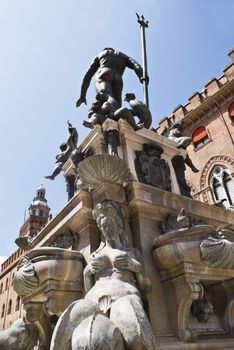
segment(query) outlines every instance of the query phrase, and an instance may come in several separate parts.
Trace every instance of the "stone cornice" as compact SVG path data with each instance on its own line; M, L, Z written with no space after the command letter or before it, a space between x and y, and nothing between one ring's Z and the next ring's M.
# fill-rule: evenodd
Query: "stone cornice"
M212 108L214 107L215 103L219 103L221 102L227 97L231 94L233 94L234 96L234 77L233 79L223 86L218 90L211 96L207 98L196 108L192 110L186 114L185 115L183 119L185 127L186 128L190 123L190 122L202 117L205 114Z
M205 85L203 91L199 92L195 92L188 98L188 102L184 105L179 104L172 112L172 115L164 118L160 120L158 129L161 131L166 127L164 126L169 126L171 118L173 123L175 121L183 120L186 129L191 123L193 123L214 108L215 103L222 103L222 102L230 99L230 97L234 96L234 50L229 51L229 55L233 62L232 62L225 67L223 71L224 74L218 78L212 77Z
M187 213L196 219L203 220L207 223L216 227L223 225L232 229L234 228L234 216L230 215L230 211L187 198L171 192L164 191L158 188L154 188L144 184L133 182L127 186L128 199L131 215L135 213L140 213L141 216L149 216L157 220L162 220L165 216L165 211L169 214L176 214L183 206Z

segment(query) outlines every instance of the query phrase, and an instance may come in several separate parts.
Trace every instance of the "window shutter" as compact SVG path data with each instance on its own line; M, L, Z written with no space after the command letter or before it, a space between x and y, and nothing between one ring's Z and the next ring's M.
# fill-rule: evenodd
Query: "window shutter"
M228 109L229 113L229 114L233 119L234 117L234 102L232 102L229 107Z
M192 136L194 144L195 143L196 143L203 139L207 136L208 136L207 130L206 130L204 126L200 126L202 127L197 128L194 132Z

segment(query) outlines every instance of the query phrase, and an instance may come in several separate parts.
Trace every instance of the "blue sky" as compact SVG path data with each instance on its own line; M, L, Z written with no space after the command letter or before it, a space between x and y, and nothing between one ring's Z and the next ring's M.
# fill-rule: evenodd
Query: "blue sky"
M96 1L66 0L0 0L0 42L1 48L0 67L0 147L2 154L2 162L0 175L1 191L1 210L0 255L7 256L17 249L14 241L23 222L24 212L29 206L35 194L36 188L42 181L46 188L48 202L54 215L66 204L66 195L64 179L61 174L53 183L42 178L51 171L59 146L67 137L67 119L78 127L80 142L89 131L82 126L82 121L86 118L88 107L84 105L76 110L75 103L79 95L82 78L92 59L103 47L112 47L125 53L141 62L140 31L136 22L135 11L144 15L151 22L147 32L150 108L153 115L153 123L155 127L162 116L169 115L178 104L183 104L194 91L203 89L205 83L213 76L220 76L224 68L230 61L227 52L234 47L233 34L234 0L102 0ZM133 71L126 71L124 77L124 92L135 92L138 99L143 100L142 87ZM87 96L89 106L94 101L94 87L92 82Z

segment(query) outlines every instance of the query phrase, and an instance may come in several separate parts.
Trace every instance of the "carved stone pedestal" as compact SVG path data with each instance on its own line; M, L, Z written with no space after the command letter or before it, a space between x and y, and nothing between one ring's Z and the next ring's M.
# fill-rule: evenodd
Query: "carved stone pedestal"
M215 299L219 301L218 305L217 306L217 311L219 315L226 333L233 337L234 337L234 278L232 278L219 283L218 283L213 286L212 287L212 291L215 295Z
M39 334L40 350L48 350L53 330L53 320L61 315L70 303L82 297L83 293L82 270L83 272L83 257L81 253L75 251L51 247L44 247L30 250L26 257L21 261L20 266L15 276L14 283L14 288L22 298L26 315L27 322L34 324L38 328Z
M193 301L201 297L202 293L202 287L200 283L188 281L187 276L183 275L169 280L163 283L168 303L168 307L170 311L172 324L178 336L181 340L186 342L195 340L197 337L197 333L195 329L191 329L188 321L190 310L191 305Z
M39 342L40 340L39 350L48 350L49 348L50 340L52 335L53 329L51 324L50 319L46 314L45 312L43 303L37 302L29 302L23 305L26 312L26 321L31 324L34 324L37 328L39 332Z
M155 244L153 253L155 263L160 271L160 278L165 290L168 307L171 317L171 322L178 338L184 342L192 342L199 338L199 330L200 332L199 322L204 324L203 328L202 335L208 337L215 334L228 337L233 336L234 306L234 269L220 268L208 266L203 262L200 250L200 246L203 239L207 237L209 230L213 229L207 225L199 225L186 229L182 229L159 236L154 243ZM209 296L206 303L200 310L200 317L196 321L191 312L191 307L194 301L201 301ZM214 314L213 321L209 323L209 318L212 313ZM214 311L211 311L208 306ZM217 259L221 257L217 256Z
M40 333L40 350L52 349L65 350L69 341L70 348L76 349L84 338L89 349L119 349L124 336L128 349L167 350L233 350L234 345L234 247L233 231L227 239L211 237L219 226L234 230L234 217L230 212L181 196L171 159L175 156L184 156L184 151L177 148L174 142L149 130L143 129L136 131L124 120L107 120L102 126L96 125L79 147L75 161L69 158L63 168L64 174L72 188L75 175L75 189L69 202L29 244L32 248L16 275L16 290L22 297L28 321L36 325ZM55 245L66 232L75 237L75 243L61 247L69 249L49 248L45 246ZM104 336L111 328L112 322L120 330L115 345L105 340L109 337ZM184 211L192 216L185 227L183 221L177 222L177 215ZM86 155L89 148L93 153L80 162L79 153ZM175 217L168 225L163 225L169 216ZM100 211L95 220L92 213L95 208ZM119 137L118 144L112 134L113 130ZM107 144L103 135L110 131ZM137 159L140 163L140 177L136 165ZM126 321L135 329L131 332ZM83 259L85 264L85 272L83 276ZM102 346L96 346L101 338ZM99 327L104 316L103 327ZM123 215L122 219L114 219Z

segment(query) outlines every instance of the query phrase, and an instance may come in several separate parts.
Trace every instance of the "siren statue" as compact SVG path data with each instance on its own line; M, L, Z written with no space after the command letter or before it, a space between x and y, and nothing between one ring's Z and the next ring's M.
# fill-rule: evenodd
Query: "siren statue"
M126 233L124 227L124 218L120 207L115 201L105 200L94 207L93 215L102 234L103 239L98 249L91 254L91 258L84 271L84 285L86 294L84 298L74 302L66 309L58 321L53 334L50 350L64 350L67 344L71 350L83 349L122 350L126 349L135 350L155 350L155 338L148 319L143 307L142 299L146 299L150 291L150 281L145 275L140 256L140 252L136 249L128 247Z

